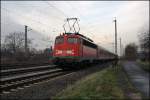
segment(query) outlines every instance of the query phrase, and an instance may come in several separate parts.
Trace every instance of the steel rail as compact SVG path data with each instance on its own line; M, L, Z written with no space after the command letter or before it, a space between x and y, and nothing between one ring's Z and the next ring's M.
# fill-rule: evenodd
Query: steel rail
M33 67L46 65L50 65L52 63L38 63L32 64L33 63L29 64L1 64L1 70L12 69L16 69L20 67L20 66L23 67Z
M10 91L12 89L16 89L18 87L26 86L27 85L31 85L35 83L40 82L44 80L46 80L50 78L52 78L63 75L67 74L69 72L58 71L60 72L52 73L54 74L50 73L48 75L48 73L42 76L37 77L35 78L27 79L15 82L11 84L4 85L0 87L0 93L2 93L4 91Z
M44 75L50 73L54 73L59 71L63 71L60 69L51 69L53 70L48 70L40 72L42 71L40 71L35 73L35 72L25 74L13 76L11 77L1 78L0 81L0 85L1 85L12 82L25 79L30 78L34 78L35 77Z
M36 71L41 70L45 70L52 69L56 68L56 65L51 65L47 66L39 66L35 67L23 68L19 68L15 69L17 68L14 69L2 70L1 69L1 74L2 78L4 76L9 76L13 74L17 74L22 73Z

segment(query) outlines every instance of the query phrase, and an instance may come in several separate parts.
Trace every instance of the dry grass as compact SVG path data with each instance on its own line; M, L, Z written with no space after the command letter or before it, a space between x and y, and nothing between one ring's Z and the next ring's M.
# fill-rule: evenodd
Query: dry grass
M108 68L104 70L93 74L88 76L84 79L80 81L79 81L74 85L69 87L65 90L63 91L53 98L54 99L91 99L89 100L94 99L124 99L123 91L120 88L118 84L116 74L114 74L118 71L116 71L112 68Z

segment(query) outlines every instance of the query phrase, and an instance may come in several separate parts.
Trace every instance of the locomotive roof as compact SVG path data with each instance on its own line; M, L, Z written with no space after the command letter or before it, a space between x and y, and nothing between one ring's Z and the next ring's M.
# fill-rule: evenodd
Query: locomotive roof
M64 34L71 35L78 35L87 40L91 42L93 42L93 40L81 34L77 33L66 33Z
M93 42L93 40L81 34L77 34L80 36L92 42Z

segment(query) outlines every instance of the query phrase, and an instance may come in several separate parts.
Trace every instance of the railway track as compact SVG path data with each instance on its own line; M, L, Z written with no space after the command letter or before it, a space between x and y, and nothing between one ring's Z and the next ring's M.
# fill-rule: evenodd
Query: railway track
M29 67L33 67L46 65L50 65L50 63L48 62L46 63L32 63L26 64L28 63L24 63L20 64L22 63L18 64L1 64L1 70L15 69L20 68Z
M22 87L28 86L39 82L59 76L64 75L71 72L67 71L63 71L63 70L58 68L54 65L50 65L48 66L41 66L26 68L21 68L5 70L1 70L1 74L0 87L0 94L7 93L5 92L10 92L15 89Z
M73 72L71 71L65 71L59 68L55 65L50 65L48 66L38 66L34 67L20 68L11 69L5 70L1 70L0 88L0 95L7 93L14 92L12 91L17 91L18 89L27 87L40 82L48 80L54 78L59 77L57 76L67 75ZM100 65L102 69L103 68L105 68L101 66L105 66L102 64Z
M49 66L42 66L32 67L18 68L13 69L1 70L1 77L5 77L6 75L6 77L11 75L11 76L15 74L26 73L28 72L39 71L51 69L53 69L57 67L55 65L51 65Z

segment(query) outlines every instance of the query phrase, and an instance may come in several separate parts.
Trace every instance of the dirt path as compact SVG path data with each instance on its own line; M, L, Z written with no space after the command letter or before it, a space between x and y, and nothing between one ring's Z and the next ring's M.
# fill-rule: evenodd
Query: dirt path
M129 77L131 80L134 86L140 91L141 91L142 94L147 98L148 97L149 99L149 74L150 73L146 72L140 68L141 67L137 65L136 62L132 61L127 61L123 63L123 67L125 71L126 71L129 76Z

